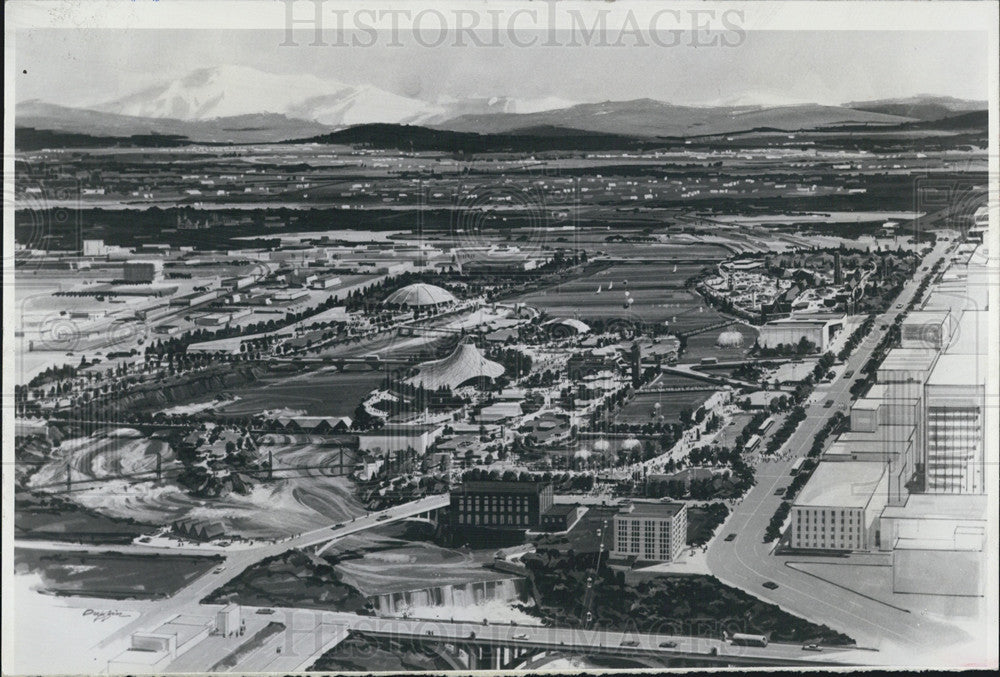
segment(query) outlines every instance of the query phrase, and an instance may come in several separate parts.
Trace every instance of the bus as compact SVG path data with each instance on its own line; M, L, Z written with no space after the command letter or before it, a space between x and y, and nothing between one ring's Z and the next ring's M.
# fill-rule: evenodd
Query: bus
M768 645L768 638L764 635L759 635L740 633L734 633L731 635L724 633L724 639L731 642L734 645L765 647Z
M794 463L790 470L790 475L794 476L798 474L802 467L806 459L805 457L800 457Z
M774 425L775 421L774 417L772 416L763 421L759 428L759 433L763 435Z
M756 450L759 446L761 442L761 438L758 434L753 434L748 440L745 447L745 451L752 452Z

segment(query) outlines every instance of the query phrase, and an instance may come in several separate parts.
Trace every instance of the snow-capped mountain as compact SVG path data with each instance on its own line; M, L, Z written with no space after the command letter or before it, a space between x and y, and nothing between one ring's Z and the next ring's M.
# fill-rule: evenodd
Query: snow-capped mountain
M82 102L75 107L120 115L148 118L166 118L191 121L270 113L337 127L369 123L434 124L460 115L499 113L531 113L574 105L571 101L550 97L532 100L516 100L506 97L477 97L430 102L398 95L369 85L355 86L309 74L279 75L241 66L220 66L195 70L178 79L165 81L117 99Z
M162 82L116 100L83 102L79 107L105 112L136 117L199 120L264 113L273 113L333 126L340 126L375 122L416 124L429 122L446 116L446 111L437 105L401 96L370 86L353 86L309 74L279 75L241 66L221 66L195 70L178 79Z

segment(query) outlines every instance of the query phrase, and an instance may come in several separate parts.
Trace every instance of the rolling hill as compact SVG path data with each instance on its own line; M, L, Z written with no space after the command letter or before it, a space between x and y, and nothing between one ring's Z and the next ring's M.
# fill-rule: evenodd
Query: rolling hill
M806 104L772 107L743 106L739 107L707 107L677 106L649 99L641 99L632 101L580 104L566 109L528 114L499 113L487 115L463 115L436 126L453 131L500 134L526 128L555 126L606 134L637 137L679 137L730 133L766 128L795 131L835 126L863 124L885 126L912 122L913 118L841 107Z

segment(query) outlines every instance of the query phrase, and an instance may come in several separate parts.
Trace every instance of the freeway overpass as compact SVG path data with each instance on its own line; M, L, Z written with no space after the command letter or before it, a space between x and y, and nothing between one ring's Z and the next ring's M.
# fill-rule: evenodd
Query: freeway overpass
M719 639L599 629L559 628L517 625L485 625L467 622L367 617L362 616L347 625L352 633L429 647L440 646L446 655L439 654L456 669L514 669L531 661L542 652L614 657L624 658L645 667L663 668L673 659L687 659L730 665L803 666L861 664L859 650L825 647L820 651L805 651L800 644L770 644L766 647L735 646ZM660 646L666 642L675 646Z
M307 670L325 653L353 635L390 642L394 646L432 652L451 669L465 671L475 669L483 670L543 668L545 663L558 656L583 655L619 658L645 668L663 668L678 660L696 661L721 665L760 666L850 666L872 661L878 654L852 648L824 647L819 651L806 651L798 644L770 644L766 647L748 647L732 645L719 639L595 629L551 628L535 625L485 625L471 622L424 619L383 618L340 612L288 607L243 607L244 615L282 623L286 629L268 641L270 645L233 663L228 671L245 672L289 672ZM167 672L204 672L234 648L217 641L191 650L169 665ZM202 607L202 615L214 613L219 606ZM666 641L676 646L659 646Z

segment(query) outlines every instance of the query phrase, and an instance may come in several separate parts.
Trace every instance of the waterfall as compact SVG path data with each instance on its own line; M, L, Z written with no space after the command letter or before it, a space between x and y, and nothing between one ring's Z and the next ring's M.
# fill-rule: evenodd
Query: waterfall
M495 600L511 602L525 602L531 597L525 578L510 578L507 579L451 584L378 595L371 598L376 610L383 615L391 615L406 607L446 606L465 607L476 605Z

